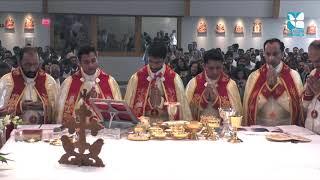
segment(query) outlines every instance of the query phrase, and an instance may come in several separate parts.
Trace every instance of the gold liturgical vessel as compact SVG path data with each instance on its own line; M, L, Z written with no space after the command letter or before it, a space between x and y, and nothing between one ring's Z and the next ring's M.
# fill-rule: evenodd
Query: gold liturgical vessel
M238 138L237 134L237 130L241 125L242 120L242 116L231 116L230 120L231 122L232 131L232 135L230 139L229 138L228 142L235 143L239 143L244 142L239 138Z
M190 133L190 139L193 140L198 140L199 138L197 134L200 130L201 132L201 130L203 126L201 122L195 121L189 121L191 122L185 125L187 131L188 130Z
M219 138L215 130L215 129L220 127L220 120L218 118L211 116L201 116L201 120L200 121L203 125L206 128L203 130L203 134L207 140L211 140L215 141L219 139Z

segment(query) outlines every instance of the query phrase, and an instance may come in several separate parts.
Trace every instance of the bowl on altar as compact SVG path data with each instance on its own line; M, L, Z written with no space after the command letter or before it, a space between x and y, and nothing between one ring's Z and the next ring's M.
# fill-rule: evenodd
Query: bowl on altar
M134 127L134 132L139 134L140 133L144 132L145 131L144 127L140 126L142 125L136 125L138 126Z
M186 139L189 135L189 133L183 132L181 133L173 133L173 137L176 139L180 139L178 140L182 139Z
M148 130L150 134L152 134L156 132L163 131L163 129L159 127L150 127Z
M201 122L195 121L191 121L185 125L185 129L186 129L192 132L197 132L201 130L203 126Z
M158 133L154 133L153 136L152 134L153 138L158 139L165 139L167 135L166 132L156 132Z
M164 139L166 137L167 133L163 131L163 129L159 127L151 127L148 129L151 136L156 139Z
M190 121L190 123L186 124L185 127L188 132L190 132L190 139L193 140L197 140L199 139L197 133L202 130L203 126L204 125L200 122L196 121Z
M211 125L209 126L218 126L219 128L220 124L220 119L219 117L211 116L201 116L200 121L201 123L205 125L206 124L210 125L209 124Z
M42 137L42 130L40 129L26 129L22 130L22 136L24 141L31 143L39 141L41 141Z

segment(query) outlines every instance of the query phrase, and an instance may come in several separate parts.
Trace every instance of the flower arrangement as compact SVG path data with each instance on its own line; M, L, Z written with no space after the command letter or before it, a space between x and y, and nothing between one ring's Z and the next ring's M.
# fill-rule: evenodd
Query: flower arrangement
M3 135L4 130L6 126L12 123L15 127L18 127L16 126L22 124L23 121L22 120L19 116L15 116L7 115L3 118L0 118L0 131ZM5 163L7 163L7 161L11 161L11 160L6 158L5 156L9 154L1 153L0 154L0 162Z
M16 128L16 126L22 124L22 119L18 116L14 116L14 117L10 115L6 115L5 117L0 119L0 131L4 129L5 127L6 126L10 124L10 123L14 123L13 124Z

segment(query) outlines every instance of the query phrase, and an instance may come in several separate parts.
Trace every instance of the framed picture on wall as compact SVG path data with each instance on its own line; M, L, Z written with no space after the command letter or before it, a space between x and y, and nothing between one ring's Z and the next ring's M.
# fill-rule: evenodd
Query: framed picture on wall
M309 35L316 35L316 32L317 28L315 24L312 24L307 27L307 31L306 34Z
M238 24L236 24L234 29L234 33L237 34L243 34L244 32L244 27L242 25Z
M216 25L215 32L216 30L216 34L220 35L224 35L225 33L225 25L223 23L219 23Z
M197 31L199 37L199 35L202 36L207 34L207 24L206 20L202 19L200 19L197 26Z
M258 21L257 21L253 23L252 33L255 35L261 35L262 29L262 23Z
M13 18L11 17L7 17L5 21L5 25L4 25L6 30L14 30L15 28L15 22Z
M26 17L24 23L24 29L27 30L34 30L35 24L34 23L34 19L30 16L28 17Z

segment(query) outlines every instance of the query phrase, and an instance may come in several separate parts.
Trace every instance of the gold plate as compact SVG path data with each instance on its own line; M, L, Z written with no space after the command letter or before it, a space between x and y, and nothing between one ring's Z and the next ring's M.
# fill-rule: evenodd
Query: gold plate
M151 137L147 134L140 135L134 134L129 134L128 136L128 140L137 141L148 141L150 138Z
M166 133L164 132L162 133L157 133L153 134L153 137L156 139L165 139L166 137Z
M185 127L187 128L185 129L194 130L198 130L198 131L202 129L203 126L201 122L195 121L190 121L190 123L187 123Z
M187 133L175 133L177 134L173 134L173 137L176 139L180 139L178 140L185 139L190 135Z

